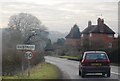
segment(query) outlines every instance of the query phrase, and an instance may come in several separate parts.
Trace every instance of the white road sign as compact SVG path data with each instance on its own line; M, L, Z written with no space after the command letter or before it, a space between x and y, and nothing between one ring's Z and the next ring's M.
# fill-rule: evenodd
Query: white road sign
M16 45L16 49L19 50L35 50L35 45L26 45L18 44L20 45Z
M29 59L28 60L32 59L33 55L34 54L30 51L27 51L25 54L25 58Z

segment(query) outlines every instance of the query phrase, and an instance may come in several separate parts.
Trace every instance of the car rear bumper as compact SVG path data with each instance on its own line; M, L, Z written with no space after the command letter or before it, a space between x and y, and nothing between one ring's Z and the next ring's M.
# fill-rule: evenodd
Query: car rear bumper
M103 66L99 67L97 66L93 67L89 66L83 66L82 68L81 66L81 70L87 73L105 73L110 71L110 67L108 66Z

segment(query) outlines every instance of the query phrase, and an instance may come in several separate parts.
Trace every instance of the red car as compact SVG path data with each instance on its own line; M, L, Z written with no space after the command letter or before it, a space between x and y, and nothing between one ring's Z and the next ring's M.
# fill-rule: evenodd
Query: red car
M88 73L102 73L102 74L104 77L106 73L108 78L109 76L110 78L110 61L106 53L107 52L101 51L86 51L88 52L84 52L83 56L79 64L79 75L82 77L86 77L84 76Z

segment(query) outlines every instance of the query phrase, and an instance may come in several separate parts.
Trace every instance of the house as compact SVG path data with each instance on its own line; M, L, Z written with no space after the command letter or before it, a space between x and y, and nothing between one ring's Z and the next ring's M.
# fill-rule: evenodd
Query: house
M88 27L86 28L82 31L81 40L81 44L82 46L85 39L88 40L89 40L89 46L91 46L95 45L96 47L97 49L97 47L100 48L101 47L112 48L114 39L114 35L115 33L111 28L110 30L110 26L109 28L104 22L104 19L98 18L97 21L97 25L92 25L92 23L90 20L88 23Z
M75 47L79 47L80 46L80 42L81 34L78 26L77 25L76 23L71 29L69 33L65 38L66 38L65 44L68 45Z
M79 28L76 24L71 28L70 32L66 37L66 39L65 44L68 45L76 47L80 47L79 48L82 49L81 47L82 47L84 46L86 41L87 41L86 46L87 44L89 48L95 47L93 48L97 49L105 47L106 48L111 48L113 47L113 43L115 39L114 38L114 34L116 33L105 24L104 19L100 18L98 18L97 21L97 25L92 25L92 22L90 21L88 21L88 25L81 33L79 29Z

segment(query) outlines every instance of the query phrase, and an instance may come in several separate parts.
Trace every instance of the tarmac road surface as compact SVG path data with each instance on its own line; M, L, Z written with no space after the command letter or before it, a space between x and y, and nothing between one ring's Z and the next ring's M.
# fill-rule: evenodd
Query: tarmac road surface
M74 79L82 81L116 81L120 80L118 79L120 75L118 72L118 68L120 67L115 66L111 66L111 77L107 77L103 76L100 74L90 74L88 75L84 78L83 78L80 76L79 76L78 72L79 74L79 62L78 61L74 61L60 58L49 56L45 56L45 61L55 65L62 71L63 75L63 79L69 79L73 80Z

